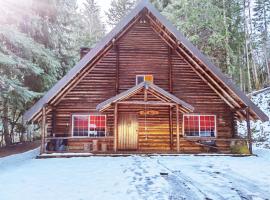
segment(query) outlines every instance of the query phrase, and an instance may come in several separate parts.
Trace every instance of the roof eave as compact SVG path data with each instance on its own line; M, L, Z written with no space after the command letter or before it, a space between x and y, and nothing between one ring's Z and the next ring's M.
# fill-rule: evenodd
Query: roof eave
M171 94L165 90L151 83L147 82L143 82L139 84L117 95L108 99L101 103L96 106L96 110L99 111L105 110L106 109L112 105L114 103L116 103L122 100L123 99L127 98L130 94L142 89L143 88L150 88L158 92L160 92L165 96L189 111L192 112L194 111L194 107L193 106L178 98Z

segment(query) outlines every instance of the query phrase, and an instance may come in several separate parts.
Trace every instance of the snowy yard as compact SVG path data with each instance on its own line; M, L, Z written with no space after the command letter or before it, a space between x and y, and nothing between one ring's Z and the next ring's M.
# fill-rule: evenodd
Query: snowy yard
M34 200L53 200L57 199L62 200L84 200L113 199L117 200L138 199L190 199L270 199L270 151L257 149L255 152L259 157L249 157L199 156L175 156L163 157L159 156L147 157L138 156L124 157L103 157L69 158L32 159L37 151L29 152L0 159L0 200L15 200L19 199ZM169 176L161 176L159 172L167 172Z

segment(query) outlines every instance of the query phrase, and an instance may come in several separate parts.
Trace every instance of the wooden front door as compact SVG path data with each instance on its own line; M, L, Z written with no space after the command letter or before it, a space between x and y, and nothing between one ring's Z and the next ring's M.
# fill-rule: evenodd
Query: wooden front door
M138 145L137 146L138 138L138 133L137 135L138 126L137 115L135 114L121 114L120 116L119 114L118 129L118 150L136 150Z

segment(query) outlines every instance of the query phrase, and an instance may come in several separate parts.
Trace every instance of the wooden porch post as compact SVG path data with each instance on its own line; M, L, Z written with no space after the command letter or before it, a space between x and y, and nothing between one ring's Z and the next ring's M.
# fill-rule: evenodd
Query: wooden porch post
M180 150L180 143L179 145L180 140L180 136L179 127L180 129L179 122L179 105L176 105L176 122L177 128L176 126L177 141L177 152L181 151Z
M171 106L169 106L169 125L170 139L170 149L173 150L173 111Z
M118 151L117 150L118 133L118 105L119 104L115 103L114 114L114 152Z
M45 151L45 147L46 149L45 144L45 140L46 124L46 105L44 105L42 109L42 114L41 129L41 145L40 154L44 153Z
M52 107L52 130L50 135L53 136L54 136L54 135L56 131L56 108L54 107Z
M169 79L169 92L172 93L173 93L172 78L172 50L169 46L168 49L168 63L169 71L168 75ZM170 149L173 150L173 111L171 106L169 106L169 123L170 139Z
M246 116L247 130L248 143L250 154L252 154L252 138L250 124L250 118L249 109L247 106L246 111Z

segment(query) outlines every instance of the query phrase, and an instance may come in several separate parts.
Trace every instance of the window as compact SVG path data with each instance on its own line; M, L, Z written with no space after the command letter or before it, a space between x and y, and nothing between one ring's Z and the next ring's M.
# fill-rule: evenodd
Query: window
M72 132L74 137L78 136L97 137L101 137L106 135L106 115L73 115L72 118Z
M141 83L142 82L146 81L149 82L153 83L153 75L136 75L136 85Z
M184 134L185 136L198 137L215 137L216 133L216 116L212 115L184 115Z

